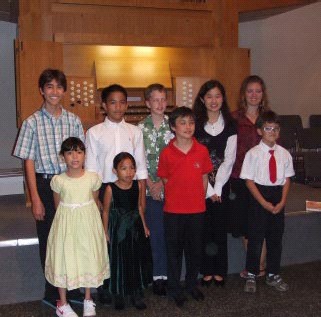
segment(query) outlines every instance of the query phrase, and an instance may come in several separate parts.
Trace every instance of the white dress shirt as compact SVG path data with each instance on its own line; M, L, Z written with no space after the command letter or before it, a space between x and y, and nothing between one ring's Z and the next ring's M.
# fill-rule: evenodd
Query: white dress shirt
M252 180L256 183L262 185L269 186L273 186L284 185L286 181L286 178L294 176L295 173L293 167L293 163L291 154L287 150L281 146L276 144L271 148L262 141L260 143L251 149L246 153L245 158L243 162L240 178ZM276 160L277 170L277 179L275 183L270 182L269 162L271 155L269 152L270 150L274 150L274 155Z
M122 120L121 122L117 123L111 121L106 117L105 121L89 129L86 135L86 155L85 166L87 170L96 172L100 175L104 183L117 181L117 176L112 172L113 164L113 160L116 155L121 152L128 152L134 156L136 163L136 175L137 179L147 179L148 175L146 164L142 130L137 127Z
M229 137L227 141L226 147L224 153L224 160L219 167L215 179L215 183L213 188L209 182L208 184L206 198L213 196L215 194L220 197L222 193L222 189L223 187L230 177L234 163L236 158L237 140L237 136L236 134ZM209 134L213 136L220 134L223 130L225 126L224 120L221 112L218 119L214 124L207 122L204 127L205 131Z

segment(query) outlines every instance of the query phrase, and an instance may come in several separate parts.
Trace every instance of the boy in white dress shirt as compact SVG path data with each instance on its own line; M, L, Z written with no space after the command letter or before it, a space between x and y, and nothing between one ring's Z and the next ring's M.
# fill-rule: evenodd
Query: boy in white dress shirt
M252 195L250 204L248 236L248 247L246 261L246 269L248 273L244 291L252 293L256 292L256 283L255 276L259 274L260 256L263 242L266 238L267 254L267 269L266 284L273 287L279 291L288 291L288 286L279 275L282 249L282 238L284 230L284 209L290 186L290 179L294 174L293 164L291 154L285 149L276 143L280 133L280 123L277 115L272 111L267 111L258 118L256 123L258 134L262 136L261 142L246 153L241 172L240 177L246 180L246 184Z
M113 172L113 160L116 155L121 152L128 152L135 158L136 164L136 176L142 187L142 193L144 193L141 203L145 211L146 199L145 195L146 189L146 180L148 175L145 156L143 136L142 131L136 126L125 122L124 117L128 107L127 98L127 92L125 88L117 84L113 84L103 89L101 93L102 104L107 116L103 122L94 126L87 131L86 138L86 157L85 166L87 170L96 172L101 176L103 184L100 189L99 198L102 204L107 183L116 181L117 177ZM98 289L98 298L101 303L107 305L111 304L111 297L108 290L109 286L108 280L106 280L103 286Z

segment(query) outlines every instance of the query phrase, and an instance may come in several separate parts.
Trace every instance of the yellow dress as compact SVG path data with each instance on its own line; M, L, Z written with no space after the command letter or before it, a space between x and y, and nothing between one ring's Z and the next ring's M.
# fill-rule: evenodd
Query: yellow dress
M99 177L96 173L85 171L84 175L79 178L71 178L65 173L56 176L52 179L51 184L52 190L60 195L60 203L57 209L49 235L47 245L45 272L45 277L52 285L70 290L82 287L91 287L96 288L103 284L103 280L110 277L109 261L107 250L106 239L100 214L97 206L93 199L92 192L98 190L101 185L101 181Z

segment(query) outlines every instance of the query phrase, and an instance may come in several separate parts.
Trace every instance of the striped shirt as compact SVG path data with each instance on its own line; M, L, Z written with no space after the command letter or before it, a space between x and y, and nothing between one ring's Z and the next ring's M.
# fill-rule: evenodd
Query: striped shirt
M60 174L66 170L66 166L59 154L61 145L64 140L69 137L78 137L84 142L84 133L81 121L78 116L62 108L62 114L58 117L54 117L43 107L34 113L25 120L24 121L20 130L17 142L14 150L13 155L24 160L29 159L35 161L35 167L36 173L55 174Z

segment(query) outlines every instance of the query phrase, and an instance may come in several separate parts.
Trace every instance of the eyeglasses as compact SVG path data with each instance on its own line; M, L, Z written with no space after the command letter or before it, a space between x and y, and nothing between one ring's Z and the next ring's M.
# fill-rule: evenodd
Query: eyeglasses
M262 128L264 129L263 130L266 132L272 132L272 131L277 133L278 132L280 131L280 127L276 127L266 126Z

